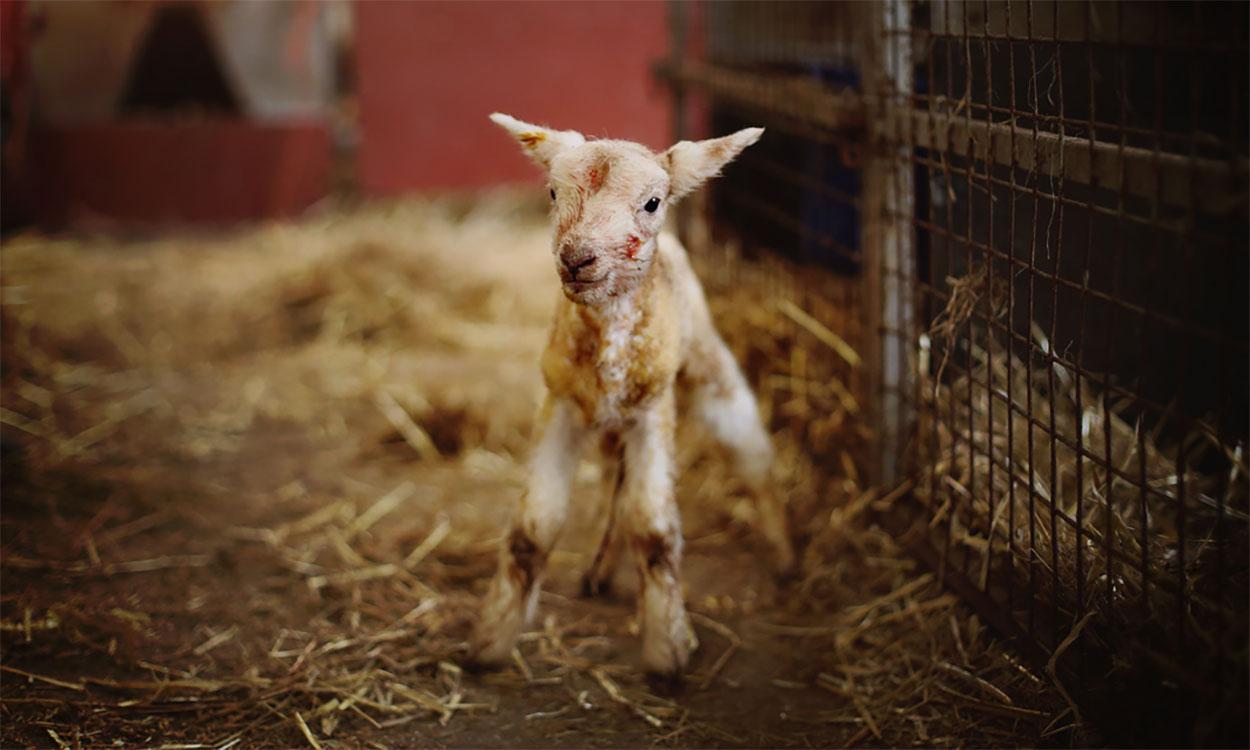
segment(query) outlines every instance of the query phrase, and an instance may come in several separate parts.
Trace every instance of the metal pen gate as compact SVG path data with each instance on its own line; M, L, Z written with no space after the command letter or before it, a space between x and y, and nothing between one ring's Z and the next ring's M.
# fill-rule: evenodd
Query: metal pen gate
M811 381L829 378L870 410L863 458L893 503L878 519L1055 678L1113 741L1128 744L1243 744L1247 743L1247 457L1250 338L1246 304L1250 275L1247 138L1250 127L1248 4L889 0L856 4L790 2L674 3L674 54L658 71L674 87L679 135L700 137L751 123L770 132L715 184L705 209L712 232L740 252L716 257L712 285L762 266L754 281L786 290L799 325L839 336L864 357L862 367L842 356L800 364ZM809 449L818 456L831 449L808 423Z

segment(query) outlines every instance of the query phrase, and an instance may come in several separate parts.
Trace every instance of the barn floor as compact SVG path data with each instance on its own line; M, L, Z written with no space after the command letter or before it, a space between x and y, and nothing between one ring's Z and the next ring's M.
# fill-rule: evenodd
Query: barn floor
M587 461L578 477L576 514L552 563L539 621L522 640L514 667L479 675L459 668L477 599L493 569L494 549L523 482L530 421L543 391L536 364L557 287L541 212L512 195L385 204L223 234L120 237L114 231L17 236L3 243L3 477L0 744L5 747L565 747L1058 746L1091 742L1051 683L1027 670L994 634L868 520L877 495L857 485L853 460L833 469L812 466L784 430L778 433L780 487L792 496L806 550L804 577L779 589L764 573L747 505L722 462L685 434L681 457L687 598L701 643L684 686L660 688L638 677L630 574L606 598L578 598L578 582L599 538L592 517L606 479Z

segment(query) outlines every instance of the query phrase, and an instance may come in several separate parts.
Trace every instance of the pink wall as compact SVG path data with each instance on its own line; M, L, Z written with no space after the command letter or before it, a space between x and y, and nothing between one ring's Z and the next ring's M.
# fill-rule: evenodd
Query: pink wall
M374 194L473 187L504 182L537 182L540 173L487 117L493 110L561 129L577 129L589 135L634 139L657 149L668 146L671 117L669 96L651 74L651 63L668 54L667 3L660 2L379 2L365 0L355 4L356 73L361 133L358 173L361 190Z

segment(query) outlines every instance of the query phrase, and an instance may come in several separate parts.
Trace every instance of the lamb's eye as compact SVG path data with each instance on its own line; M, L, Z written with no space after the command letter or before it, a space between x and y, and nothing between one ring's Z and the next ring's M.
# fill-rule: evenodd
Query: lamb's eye
M553 200L557 197L556 196L554 189L551 189L550 192L551 197Z
M658 208L660 204L660 198L653 197L647 201L643 209L649 213L654 213Z

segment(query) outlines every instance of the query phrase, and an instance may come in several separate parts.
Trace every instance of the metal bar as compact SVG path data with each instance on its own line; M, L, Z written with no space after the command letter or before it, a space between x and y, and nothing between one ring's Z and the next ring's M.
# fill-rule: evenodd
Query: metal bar
M910 374L907 364L910 343L897 333L886 333L885 326L905 332L914 313L899 276L914 277L915 258L912 231L895 217L914 215L914 188L907 148L895 146L869 149L863 171L864 219L862 226L868 289L878 298L871 300L869 338L873 365L879 386L900 386ZM863 85L870 96L866 97L862 116L870 123L881 123L879 108L891 106L896 99L905 99L913 87L913 70L910 44L895 35L892 40L886 38L890 30L908 27L910 10L902 0L891 0L883 3L860 6L875 33L865 34ZM900 411L904 405L898 395L881 388L874 399L874 422L882 427L877 435L873 476L878 484L891 484L896 481L903 437L900 430L889 427L910 421Z
M1057 424L1056 394L1056 367L1047 367L1047 395L1050 423L1049 433L1050 443L1050 472L1052 493L1059 486L1059 467L1057 459L1058 440L1060 431ZM1063 589L1059 576L1060 543L1058 539L1054 505L1055 499L1052 494L1051 523L1052 536L1050 548L1051 552L1055 607L1059 606ZM1060 202L1052 210L1052 219L1057 222L1053 255L1055 272L1057 277L1062 267L1063 250L1064 205ZM1057 319L1059 304L1059 285L1052 282L1049 327L1047 334L1048 349L1053 352L1058 338ZM1065 112L1064 87L1062 83L1062 45L1056 45L1053 60L1055 80L1060 84L1055 86L1060 119L1063 120ZM1059 164L1058 185L1054 192L1061 194L1065 193L1066 171L1062 158ZM1059 613L1056 609L1054 623L1058 629L1060 622ZM1054 635L1056 642L1061 638L1057 629ZM1052 6L1057 21L1058 7ZM1050 236L1048 227L1047 240L1049 245ZM1071 624L1075 625L1075 617Z
M974 89L974 75L971 46L971 34L965 26L962 37L965 84L965 97L969 100L977 100ZM974 202L970 199L964 201L967 235L964 242L966 270L975 268L973 241L974 227ZM969 374L967 393L967 429L970 436L975 434L973 399L973 379L971 375L973 364L972 346L967 346L966 361ZM970 497L976 497L976 477L974 447L975 440L970 440L968 446L968 459L967 488ZM962 147L968 152L972 152L971 129L967 128L959 131L959 137L953 137L952 142ZM974 188L972 168L965 173L967 196L972 196ZM973 318L968 318L967 325L966 341L974 341ZM971 108L965 108L964 118L970 126L973 115ZM967 14L968 0L960 0L965 18ZM963 574L968 575L968 556L964 556ZM969 506L967 514L971 515L972 510Z
M914 419L903 398L887 389L896 386L904 393L908 383L915 378L913 359L916 338L913 330L918 309L914 291L917 274L918 253L915 226L908 222L890 221L898 236L892 267L886 270L886 291L894 297L894 320L884 319L882 334L894 348L886 350L887 380L882 385L884 402L893 420L882 425L893 430L890 441L894 455L887 458L886 476L891 484L897 482L902 473L900 464ZM897 0L885 10L884 32L889 55L887 68L894 91L895 102L900 106L913 107L916 86L914 53L911 38L901 33L912 26L912 0ZM891 175L892 199L888 206L896 211L888 216L915 216L918 209L914 159L916 154L914 144L906 141L898 144L894 153L895 165ZM895 336L887 328L895 320L903 332Z
M1123 208L1115 209L1096 205L1093 211L1097 214L1128 222L1178 236L1186 236L1204 244L1241 249L1245 241L1234 235L1216 235L1191 226L1186 226L1178 220L1173 221L1165 220L1157 216L1149 217L1136 216ZM1085 208L1086 203L1064 196L1038 189L1039 198L1052 202L1061 203L1070 207ZM970 168L953 166L945 168L952 174L963 175L969 172ZM1009 186L1010 182L990 175L989 182L993 185L999 187ZM931 159L917 158L918 163L930 166L942 166Z
M1121 215L1115 222L1115 246L1110 296L1114 300L1120 297L1120 269L1124 255L1124 223ZM1102 402L1105 461L1104 466L1105 471L1113 467L1112 415L1110 400L1104 395ZM1105 606L1109 620L1113 626L1120 617L1115 610L1115 575L1112 552L1114 548L1109 548L1106 561L1107 595ZM1109 304L1109 323L1106 328L1104 347L1109 356L1113 350L1118 306ZM1121 150L1125 147L1123 127L1127 120L1126 107L1122 101L1118 107L1118 120L1121 127L1118 146ZM1119 82L1123 86L1124 56L1122 48L1117 47L1117 71L1120 76ZM1107 501L1105 509L1105 525L1109 530L1113 526L1113 504ZM1105 394L1112 384L1111 368L1107 368L1101 383ZM1126 196L1121 192L1116 195L1116 209L1122 215ZM1117 39L1123 40L1123 15L1118 20L1116 32ZM1093 115L1091 106L1091 121Z
M860 196L848 193L819 181L792 169L787 168L771 160L753 157L749 150L737 159L736 163L770 174L812 192L829 197L835 200L852 206L858 209L862 209L862 200Z
M943 113L913 110L893 112L881 132L888 140L901 139L903 131L926 133L920 122L938 133L937 143L918 136L916 146L936 149L944 129L956 131L954 155L1006 165L1016 162L1036 164L1036 174L1057 177L1062 174L1065 180L1114 188L1122 185L1127 194L1149 199L1157 198L1167 204L1184 208L1195 201L1207 214L1220 215L1245 212L1244 186L1250 167L1245 160L1230 162L1168 153L1157 154L1150 149L1122 146L1116 143L1098 142L1090 149L1086 138L1042 131L1031 132L1007 123L988 124L984 122L960 119ZM1192 171L1194 177L1192 191L1188 178Z
M834 91L809 77L768 75L747 73L716 65L687 62L679 63L663 61L654 70L662 78L700 89L713 97L767 108L771 112L832 130L858 130L864 126L864 106L858 94L848 89Z
M1034 42L1097 43L1144 46L1165 49L1203 49L1236 48L1241 30L1208 28L1178 9L1169 9L1167 18L1155 15L1150 3L1128 3L1115 0L1100 0L1090 3L1089 13L1097 18L1098 24L1085 24L1085 4L1058 0L1001 0L992 4L960 5L964 12L951 15L936 15L931 28L923 31L934 36L958 37L974 26L983 30L977 35L991 41L1010 40L1013 31L1018 39L1027 33ZM1037 10L1033 23L1028 24L1024 14L1030 9ZM955 4L958 0L936 0L935 5ZM1166 37L1161 39L1157 33L1161 27L1166 28Z
M1088 126L1088 119L1061 118L1056 114L1015 109L984 102L965 102L942 94L931 96L924 95L915 97L916 102L927 106L917 107L917 111L944 111L951 107L966 107L978 112L1001 116L1001 120L1008 123L1019 120L1036 121L1047 132L1057 132L1062 126ZM1094 120L1093 124L1099 132L1109 135L1096 140L1115 143L1110 134L1138 136L1145 141L1155 136L1150 128L1104 121ZM1188 148L1191 138L1191 134L1169 131L1159 133L1163 143L1174 143ZM1219 149L1231 151L1237 144L1213 142L1199 145L1211 150ZM1174 149L1163 150L1179 153ZM1028 129L1016 123L1019 128Z
M867 372L869 404L867 412L876 424L880 424L881 405L883 396L884 324L884 234L887 223L885 188L891 163L876 154L870 154L863 171L863 194L861 206L861 239L865 292L865 313L864 368ZM878 9L859 4L857 11L857 26L871 31L859 40L855 54L861 65L862 84L870 90L882 84L883 55L878 48L883 43L876 31L880 25ZM870 442L870 457L869 480L879 485L884 472L884 437L877 430ZM855 123L862 126L862 115ZM859 103L852 105L855 109L860 109Z
M1032 189L1028 263L1027 310L1028 321L1033 321L1036 297L1035 287L1037 264L1037 233L1040 205L1038 190L1038 180L1034 179ZM1030 85L1028 91L1028 102L1033 111L1038 111L1036 45L1033 39L1033 5L1026 5L1026 30L1025 37L1029 54ZM1041 584L1037 579L1038 564L1037 531L1036 513L1030 511L1029 518L1030 555L1029 560L1029 586L1031 591L1037 591ZM1026 434L1030 508L1035 506L1037 497L1036 484L1037 461L1034 431L1031 427ZM1035 629L1037 602L1035 598L1030 600L1028 615L1031 631L1040 640L1040 631ZM1032 421L1034 412L1034 388L1027 388L1026 393L1026 417ZM1032 165L1030 174L1036 175L1040 169L1039 158L1041 153L1034 148L1027 163ZM1026 372L1034 373L1033 346L1027 348ZM1025 139L1018 137L1013 143L1012 159L1019 159L1019 152L1015 150L1018 143ZM1034 140L1038 136L1037 123L1034 118L1031 136Z
M987 531L987 551L983 564L981 588L988 593L989 584L994 555L993 541L996 510L994 483L994 461L989 461L986 479L987 506L985 519ZM989 181L993 170L992 165L986 165L985 174L987 199L986 224L986 245L992 245L994 236L994 211L993 188ZM986 82L986 102L991 105L994 99L992 57L989 41L982 40ZM992 295L991 291L995 276L992 259L987 255L985 262L987 271L985 275L985 296L988 300ZM993 361L994 338L987 319L985 341L986 359ZM986 436L994 435L994 409L986 409ZM988 393L992 393L994 375L991 368L986 368L984 387ZM985 30L988 34L988 0L983 0L983 5L986 9L987 25ZM991 115L987 109L985 115L988 124ZM1013 208L1009 203L1006 208L1010 213Z
M1003 252L969 238L965 238L931 222L913 219L913 223L920 228L956 240L966 240L975 248L992 257L1004 260L1011 266L1028 271L1038 279L1054 283L1071 290L1080 291L1083 285L1049 272L1031 269L1027 262L1010 257ZM1239 352L1250 351L1250 341L1229 338L1225 333L1200 326L1191 321L1162 313L1151 312L1152 317L1159 322L1186 333L1233 349ZM1087 287L1086 291L1089 296L1131 313L1146 315L1147 308L1106 292Z
M944 565L949 559L956 513L949 512L942 526L942 560ZM953 42L949 41L945 44L946 58L945 72L946 84L946 91L954 91ZM946 268L944 278L951 278L954 252L949 235L945 248ZM944 201L947 227L954 226L954 217L953 200ZM952 408L949 412L949 422L946 427L951 435L960 434L956 425L954 412ZM957 444L953 439L950 443L950 457L948 465L952 466L956 465L958 448ZM951 161L946 156L950 149L949 141L946 149L942 150L942 158L947 164ZM943 15L950 16L950 4L944 4L942 8ZM950 343L948 342L943 361L950 357ZM948 172L945 178L950 185L950 177ZM952 137L948 132L947 141ZM937 142L936 133L933 140Z
M1191 442L1188 435L1183 435L1177 449L1176 464L1178 473L1176 522L1178 542L1176 546L1179 572L1183 586L1177 611L1179 647L1183 650L1187 645L1189 608L1186 595L1190 585L1188 565L1188 507L1186 502L1188 491L1187 470ZM1183 242L1182 247L1185 260L1180 284L1183 318L1193 318L1195 311L1195 269L1200 261L1193 242ZM1200 56L1194 55L1189 58L1189 132L1198 134L1203 71ZM1182 337L1180 359L1182 363L1177 390L1177 410L1184 414L1191 374L1193 343L1190 337ZM1188 206L1187 219L1195 224L1201 208L1196 200ZM1194 15L1200 28L1203 7L1200 3L1194 5ZM1191 154L1197 151L1196 139L1190 139ZM1191 184L1198 179L1192 172L1189 176Z
M1007 456L1015 456L1015 434L1013 420L1014 365L1015 357L1011 356L1011 341L1009 337L1005 347L1006 352L1007 436ZM1007 551L1009 556L1015 556L1015 509L1016 503L1014 474L1007 474L1013 479L1008 482L1008 528ZM1015 111L1017 104L1014 45L1008 39L1009 110ZM1008 208L1008 242L1006 254L1009 259L1015 260L1016 209L1014 204ZM1014 199L1018 192L1016 181L1018 162L1014 159L1016 134L1014 128L1010 136L1013 159L1009 167L1009 195ZM1016 324L1015 283L1008 283L1006 304L1008 312L1007 331L1013 330ZM1005 605L1009 613L1014 611L1012 598L1013 589L1008 587ZM1004 9L1007 34L1010 38L1011 9L1009 5ZM1037 595L1030 589L1026 594L1030 600ZM987 169L987 181L992 170ZM1008 274L1012 273L1008 265Z
M890 191L882 210L886 221L882 246L896 273L884 276L883 324L896 326L905 331L910 329L916 311L900 277L915 278L915 239L911 225L889 220L889 216L915 216L915 190L909 157L915 150L904 145L889 154L890 164L885 189ZM910 38L896 36L886 41L883 60L884 88L873 94L889 93L905 107L915 86ZM905 414L903 401L895 394L883 395L883 425L896 425L888 443L881 467L881 479L886 485L898 481L898 459L902 452L905 438L903 424L910 424L910 415ZM883 330L883 387L903 386L911 375L910 359L911 341ZM888 0L880 11L884 34L910 27L911 10L904 0Z
M870 107L868 93L861 95L848 89L834 91L809 78L787 78L743 72L706 64L663 62L656 69L661 77L706 91L710 95L748 105L765 106L774 113L832 130L858 130L870 122L876 141L886 143L911 142L915 147L943 151L952 155L1009 166L1013 164L1032 164L1036 175L1049 176L1113 189L1122 186L1126 194L1183 208L1196 204L1210 215L1246 214L1245 188L1250 171L1250 159L1220 160L1166 152L1097 140L1091 149L1087 138L1051 132L1004 123L993 123L944 113L882 103ZM869 108L875 113L871 120L866 119Z
M1171 42L1158 45L1161 50L1176 52L1191 52L1200 51L1229 54L1240 51L1235 44L1196 41L1191 43L1179 42ZM1066 39L1040 39L1036 41L1058 41L1062 43L1082 42L1099 47L1135 46L1152 48L1157 46L1148 41L1126 41L1123 45L1112 39ZM918 39L918 43L923 43L929 40L947 40L960 38L959 34L932 31L928 29L914 28L908 32ZM1009 32L985 34L984 38L992 42L1001 42L1020 41L1019 37L1012 37Z
M919 390L922 379L925 383L925 391L928 392L928 380L934 375L934 365L931 359L933 351L932 340L927 338L929 345L924 370L916 380L917 392L914 397L914 406L918 411L925 410L930 411L928 445L924 455L918 457L917 468L938 463L941 446L940 421L934 413L936 404L921 396ZM935 292L938 274L935 254L934 235L929 233L928 276L924 278L918 275L915 280L915 286L928 303L924 311L924 321L932 321L939 313L938 301ZM931 93L937 86L935 56L935 44L925 45L927 60L927 82L926 91ZM938 510L934 505L938 479L935 472L927 472L927 511L931 518ZM929 168L935 173L942 168L940 164L932 164ZM932 220L933 200L929 197L929 213ZM917 149L912 153L917 163L921 163ZM915 222L918 234L921 230L917 215Z
M1147 383L1152 371L1151 356L1153 341L1151 326L1152 309L1149 302L1156 298L1158 237L1152 233L1148 238L1144 284L1146 305L1141 319L1139 339L1141 343L1141 370L1137 385L1138 392L1148 392ZM1141 526L1139 544L1142 550L1143 576L1141 584L1141 603L1142 615L1147 618L1152 617L1150 591L1152 581L1146 569L1150 528L1150 524L1144 522ZM1141 487L1139 505L1142 518L1149 518L1148 496L1146 487L1148 479L1146 461L1139 461L1139 482ZM1156 153L1160 148L1163 116L1161 95L1153 99L1154 107L1152 123L1155 135L1153 142ZM1153 71L1156 90L1161 89L1163 78L1162 55L1156 47L1153 62ZM1162 40L1161 20L1162 8L1156 8L1156 41ZM1145 456L1145 435L1142 429L1137 436L1137 448L1140 455ZM1158 204L1152 204L1152 218L1157 218Z
M797 236L811 238L823 247L849 259L857 257L855 250L839 243L832 237L808 226L788 214L765 201L760 200L757 195L747 194L740 190L722 185L717 188L745 210L753 211L772 220L777 225L786 228Z

